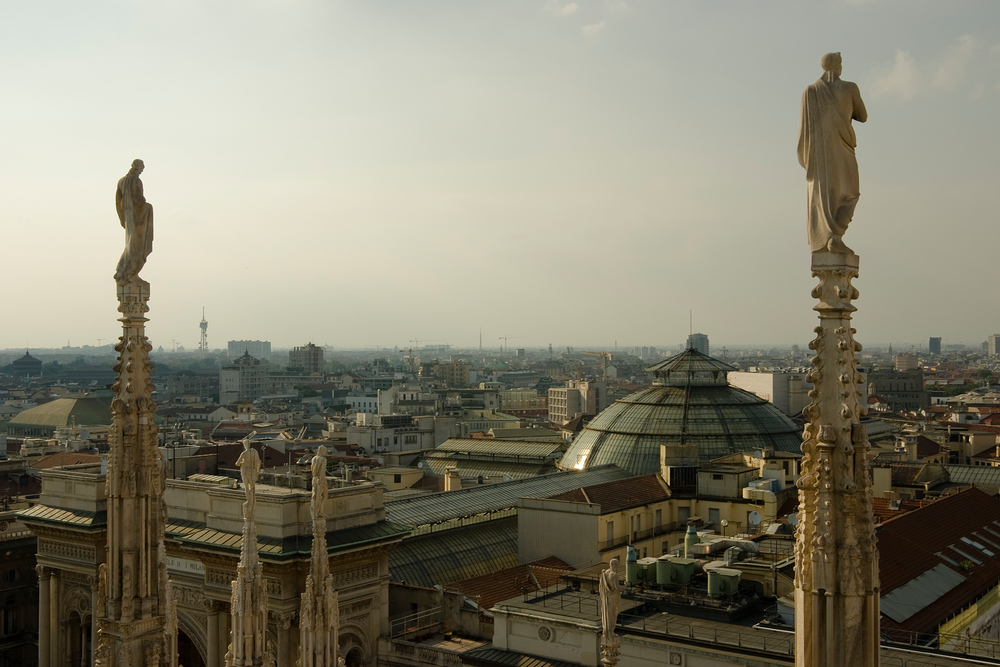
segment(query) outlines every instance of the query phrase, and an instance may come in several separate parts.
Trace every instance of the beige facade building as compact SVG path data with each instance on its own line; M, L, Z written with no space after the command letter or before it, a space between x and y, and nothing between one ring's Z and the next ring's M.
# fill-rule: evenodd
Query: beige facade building
M92 612L97 603L98 569L105 560L107 501L104 494L104 476L98 464L43 471L41 502L22 514L23 521L38 536L41 618L40 638L48 642L50 663L39 667L88 667L96 640ZM166 562L177 609L179 662L186 667L222 667L230 634L230 586L240 554L244 493L229 477L197 476L195 480L168 480L165 492L169 517L166 524ZM381 485L365 482L331 490L326 505L329 517L328 548L331 572L340 603L340 643L348 665L374 665L378 638L388 627L388 555L408 530L385 519ZM256 488L258 546L268 593L269 620L267 638L276 648L278 665L294 665L299 654L298 610L309 565L311 542L310 492L258 484Z
M568 381L564 387L553 387L548 390L548 417L551 422L562 425L581 415L596 415L608 406L608 398L607 385L603 382L581 381Z
M324 352L323 348L315 345L310 341L307 345L293 348L289 353L289 367L299 369L308 374L322 372L324 365Z

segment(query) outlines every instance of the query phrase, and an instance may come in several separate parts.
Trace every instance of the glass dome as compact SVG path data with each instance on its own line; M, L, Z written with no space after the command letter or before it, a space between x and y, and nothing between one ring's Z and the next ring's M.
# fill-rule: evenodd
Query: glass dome
M617 401L594 418L569 446L560 463L562 469L585 469L596 466L614 464L636 475L659 472L659 449L661 444L697 444L700 459L705 461L736 452L750 452L764 448L772 448L776 451L798 452L801 442L800 429L782 412L762 398L728 384L727 374L733 367L691 349L650 368L658 377L654 385Z

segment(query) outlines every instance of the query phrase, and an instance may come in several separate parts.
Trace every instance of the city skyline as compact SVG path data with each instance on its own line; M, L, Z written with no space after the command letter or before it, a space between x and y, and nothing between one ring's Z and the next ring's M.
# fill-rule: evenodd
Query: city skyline
M384 3L131 4L82 6L65 2L0 8L0 48L6 58L4 122L19 130L5 138L0 187L11 286L4 300L9 319L0 346L54 348L116 337L113 269L123 243L111 193L134 157L145 160L145 194L156 210L156 241L142 276L152 284L149 337L195 349L204 306L211 350L234 338L257 337L287 348L310 341L340 348L405 346L422 335L464 347L496 349L505 334L525 348L578 340L684 341L691 323L720 349L731 330L749 346L810 339L813 322L805 227L805 178L794 156L800 93L820 75L819 56L830 50L844 53L844 78L859 83L871 118L857 128L862 197L846 241L863 257L856 325L860 342L943 339L971 343L1000 330L1000 316L981 307L980 284L989 284L999 137L992 125L1000 90L1000 9L990 2L951 4L873 0L805 6L642 2Z

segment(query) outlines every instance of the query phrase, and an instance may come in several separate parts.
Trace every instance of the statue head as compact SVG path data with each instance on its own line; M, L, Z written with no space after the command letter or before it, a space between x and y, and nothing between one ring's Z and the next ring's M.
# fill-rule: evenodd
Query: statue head
M840 52L831 52L822 56L821 61L821 65L824 71L833 71L839 74L842 67L842 57Z
M140 159L134 159L131 164L131 171L137 172L137 174L142 172L144 168L144 162Z
M619 567L619 562L618 558L614 558L609 562L609 567L613 572L617 572Z

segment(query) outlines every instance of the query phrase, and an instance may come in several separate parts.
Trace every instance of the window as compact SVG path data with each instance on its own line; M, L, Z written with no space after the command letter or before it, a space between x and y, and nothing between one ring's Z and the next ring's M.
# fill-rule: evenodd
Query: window
M609 520L606 524L606 540L609 544L613 541L614 537L614 522Z
M401 478L401 474L394 474L394 483L398 484L402 482Z
M662 510L658 508L655 512L654 527L659 528L662 524Z
M723 480L723 475L721 474L712 474L712 479L715 481L719 481Z
M717 508L709 508L709 522L714 526L719 524L720 520L720 510Z
M682 523L686 523L690 518L690 506L678 506L678 522Z

